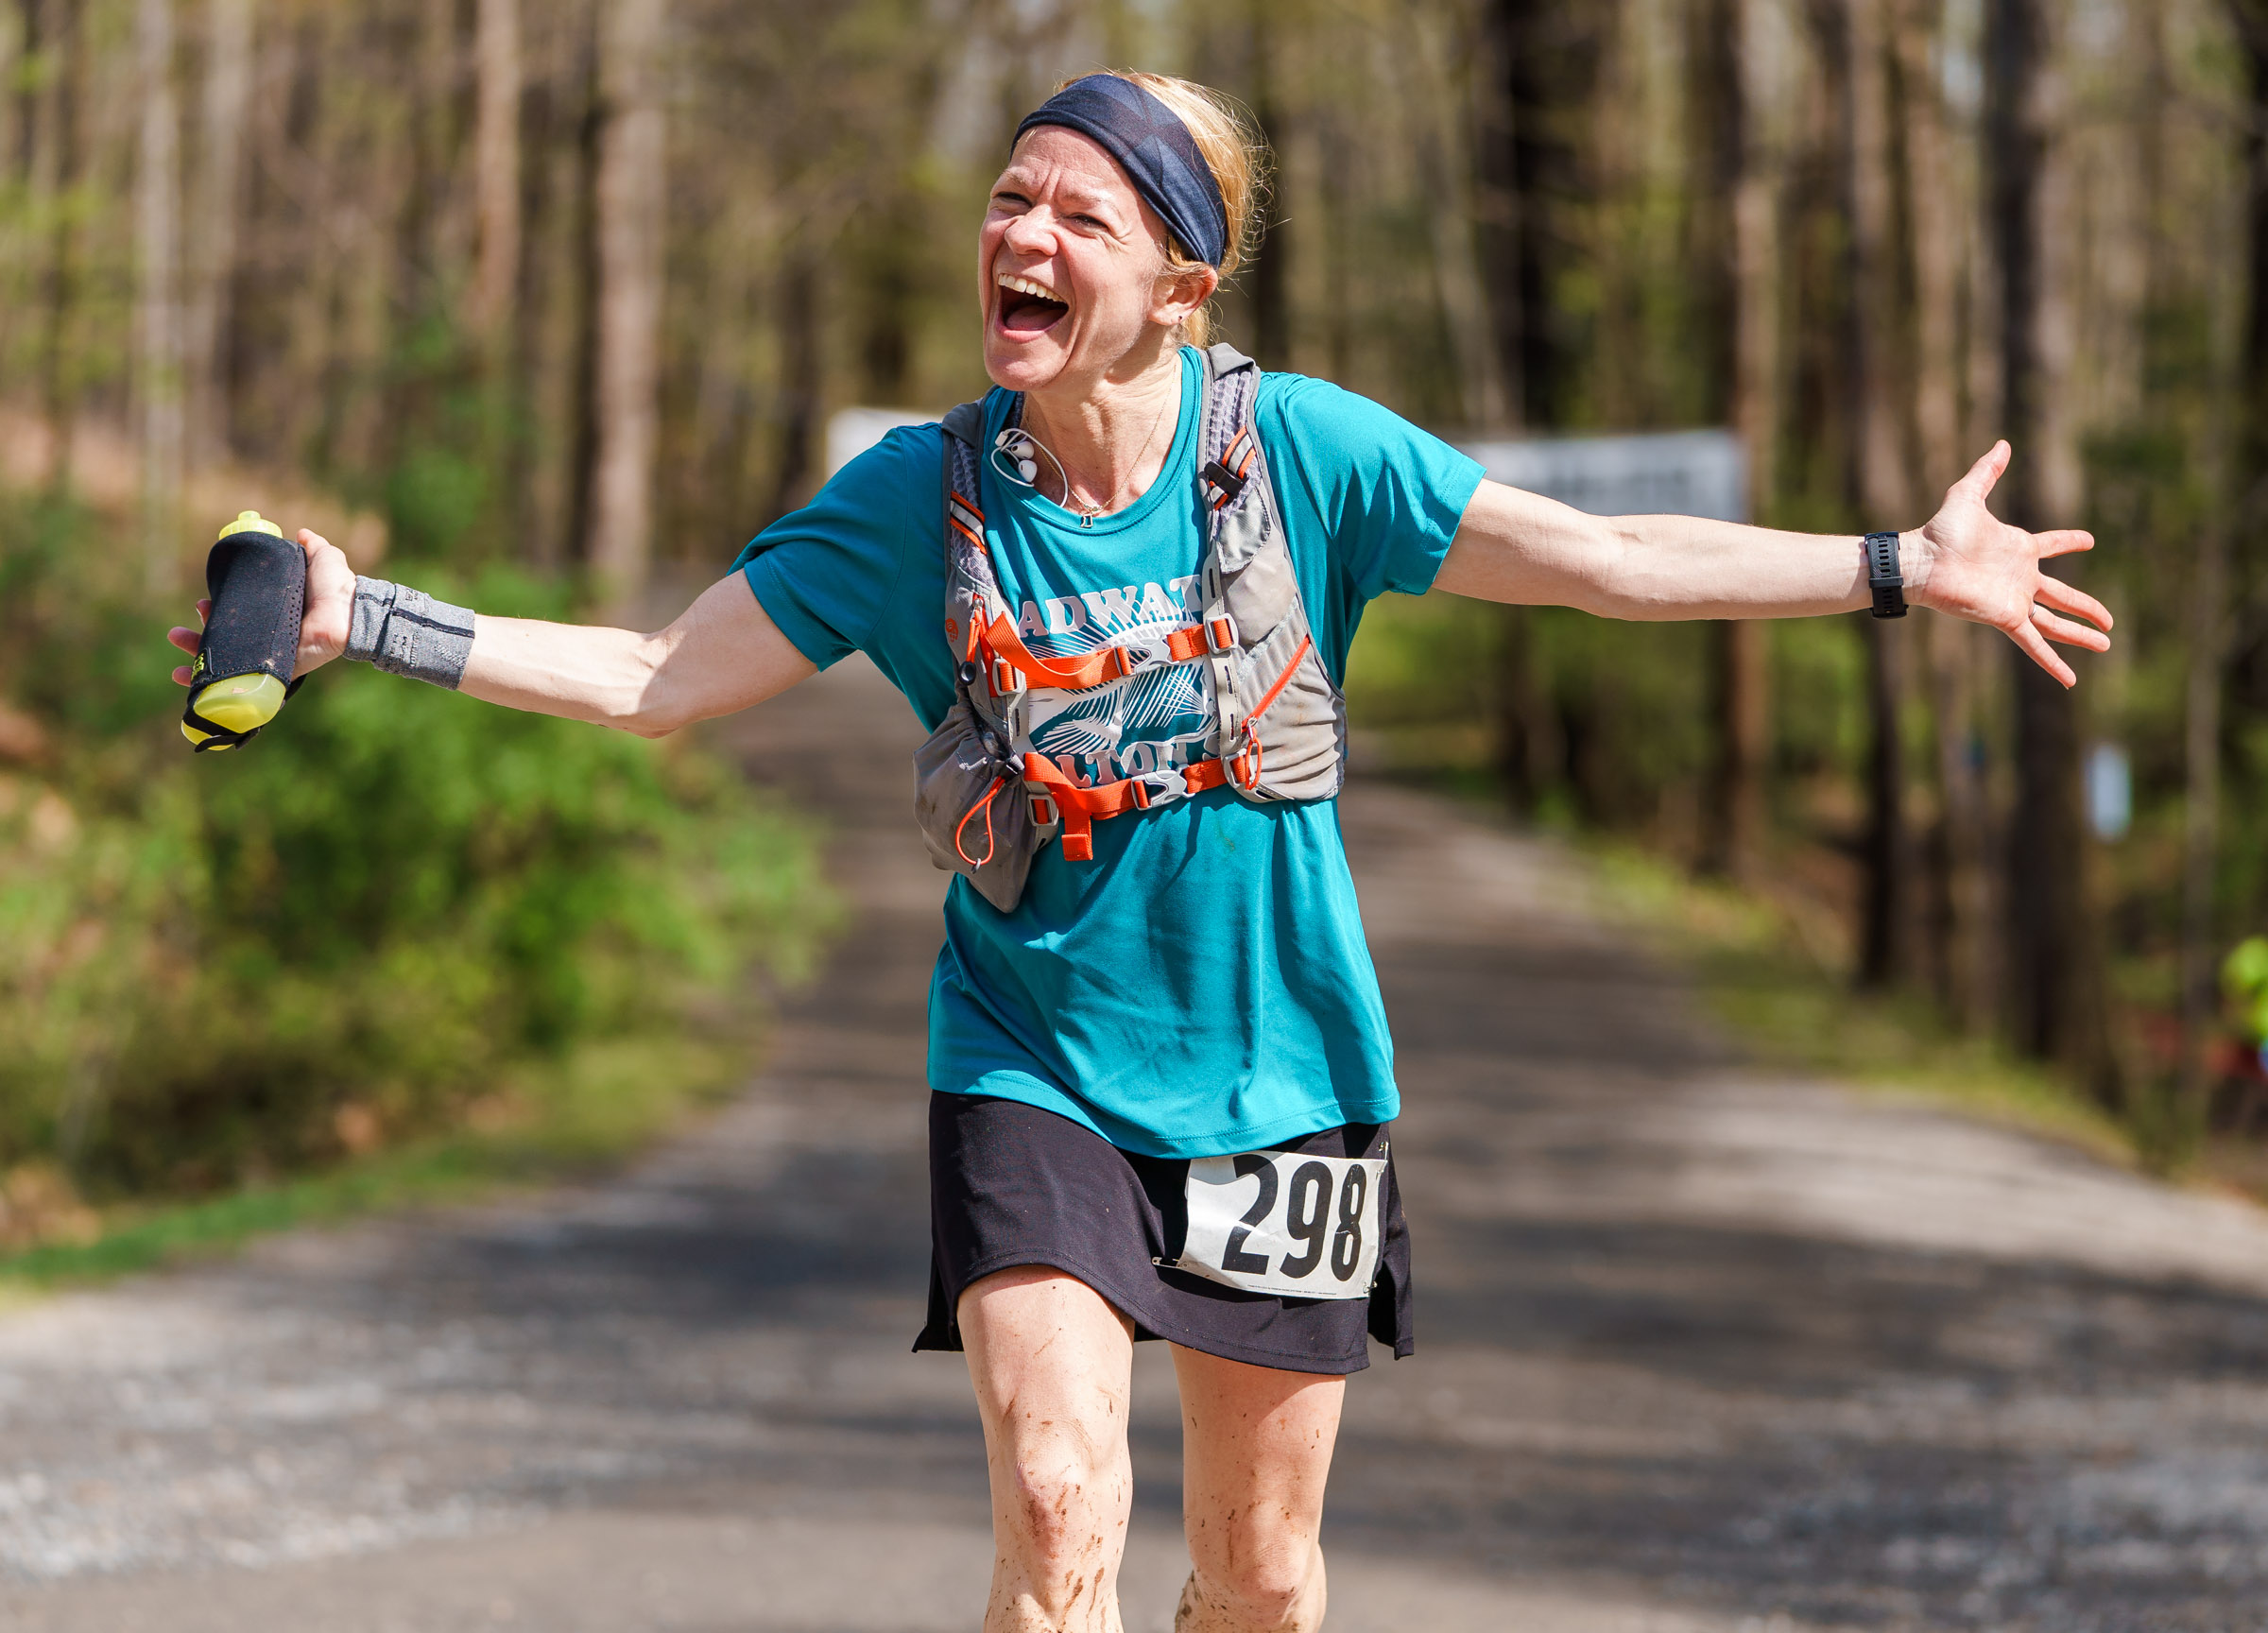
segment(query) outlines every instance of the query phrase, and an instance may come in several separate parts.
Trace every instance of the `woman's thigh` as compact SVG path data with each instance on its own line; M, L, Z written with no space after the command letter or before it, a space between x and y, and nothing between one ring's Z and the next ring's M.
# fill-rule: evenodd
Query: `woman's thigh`
M1184 1512L1193 1562L1199 1574L1241 1593L1290 1590L1305 1579L1313 1560L1346 1386L1345 1378L1253 1367L1177 1346L1173 1349L1184 1417Z

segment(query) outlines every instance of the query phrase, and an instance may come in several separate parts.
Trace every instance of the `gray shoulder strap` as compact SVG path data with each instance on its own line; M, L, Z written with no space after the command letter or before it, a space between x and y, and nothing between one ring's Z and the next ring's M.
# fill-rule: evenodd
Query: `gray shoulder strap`
M1204 350L1209 381L1244 370L1258 371L1257 364L1227 342L1218 342Z
M957 405L943 417L941 424L946 435L973 450L977 448L983 435L984 399L980 398Z
M1253 421L1262 370L1253 360L1223 342L1203 350L1205 383L1201 404L1197 455L1200 488L1216 521L1242 499L1251 477L1264 490L1268 481Z
M952 529L957 526L981 544L983 519L978 504L982 463L978 448L983 435L984 400L980 399L954 406L942 420L942 493L949 543Z

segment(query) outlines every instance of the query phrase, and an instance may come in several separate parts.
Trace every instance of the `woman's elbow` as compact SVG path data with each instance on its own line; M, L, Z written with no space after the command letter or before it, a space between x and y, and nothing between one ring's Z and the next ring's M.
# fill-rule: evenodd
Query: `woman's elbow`
M641 737L652 740L665 738L694 723L700 716L673 698L649 692L627 713L609 723Z

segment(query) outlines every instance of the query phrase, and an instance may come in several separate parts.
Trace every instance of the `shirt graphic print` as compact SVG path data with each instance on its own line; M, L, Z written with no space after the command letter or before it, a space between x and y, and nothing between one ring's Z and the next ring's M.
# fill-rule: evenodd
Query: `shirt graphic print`
M1210 664L1190 662L1165 664L1078 692L1036 686L1028 696L1027 716L1032 748L1054 760L1074 760L1082 775L1096 783L1186 766L1204 758L1213 713L1213 684ZM1108 586L1022 602L1015 613L1019 636L1035 655L1050 659L1078 656L1111 645L1143 645L1199 624L1199 576L1194 574L1166 581Z

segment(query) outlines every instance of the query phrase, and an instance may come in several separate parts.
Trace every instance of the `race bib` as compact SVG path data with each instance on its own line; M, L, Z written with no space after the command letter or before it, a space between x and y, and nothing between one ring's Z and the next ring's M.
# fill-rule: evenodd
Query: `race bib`
M1260 1152L1191 1160L1185 1188L1189 1233L1176 1267L1249 1292L1330 1299L1366 1298L1376 1273L1382 1234L1384 1157L1351 1159L1291 1152Z

